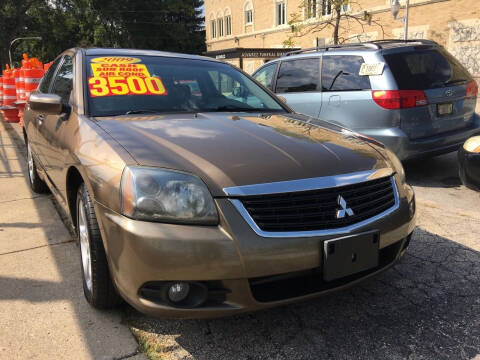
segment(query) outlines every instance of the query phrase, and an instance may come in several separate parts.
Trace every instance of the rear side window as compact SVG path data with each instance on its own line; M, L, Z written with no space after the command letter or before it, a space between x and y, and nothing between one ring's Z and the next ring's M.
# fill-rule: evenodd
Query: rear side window
M361 66L364 62L363 57L359 56L341 55L329 55L323 56L322 65L322 91L352 91L367 90L371 89L370 81L368 76L360 76L359 74Z
M427 50L421 50L392 54L386 54L384 57L391 70L400 90L424 90L446 86L461 84L471 80L471 77L466 69L451 55L443 49L429 49Z
M273 78L276 68L277 64L274 63L266 66L257 72L253 77L264 86L269 89L273 91Z
M317 91L319 88L319 58L310 58L306 59L301 59L282 62L278 73L276 87L276 92L280 93Z
M59 63L62 59L62 57L60 57L51 65L49 69L46 73L42 78L37 90L42 93L48 93L49 88L54 74L57 67Z

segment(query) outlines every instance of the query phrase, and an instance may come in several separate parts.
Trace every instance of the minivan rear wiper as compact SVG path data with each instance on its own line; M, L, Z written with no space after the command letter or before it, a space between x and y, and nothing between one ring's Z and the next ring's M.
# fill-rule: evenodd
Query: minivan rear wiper
M149 114L149 113L153 114L157 114L163 112L159 110L158 110L138 109L140 110L131 110L126 112L125 115L136 114Z
M465 79L453 79L455 80L451 80L444 82L444 86L452 85L453 84L462 82L466 82L469 80Z
M439 82L441 81L433 83L434 87L436 85L442 85L444 87L458 83L466 82L469 80L465 79L452 79L454 80L450 80Z

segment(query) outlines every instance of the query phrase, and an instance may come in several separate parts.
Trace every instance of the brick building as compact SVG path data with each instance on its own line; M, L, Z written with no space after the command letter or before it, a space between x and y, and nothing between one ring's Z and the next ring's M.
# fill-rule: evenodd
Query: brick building
M292 27L289 22L295 14L299 17L305 30L309 28L318 27L334 15L328 0L205 0L205 14L207 55L228 61L251 73L262 64L286 51L284 42L293 34ZM480 77L480 0L410 0L408 37L432 39L443 45L461 61L479 81ZM343 18L340 24L340 40L347 42L367 41L385 38L403 38L403 23L400 19L404 13L404 8L400 11L398 20L393 20L391 12L391 0L358 0L343 6L342 11L349 15L370 21L362 21L363 27L354 19ZM332 27L319 31L311 31L303 36L292 38L294 47L305 48L332 43ZM405 0L399 0L403 5Z

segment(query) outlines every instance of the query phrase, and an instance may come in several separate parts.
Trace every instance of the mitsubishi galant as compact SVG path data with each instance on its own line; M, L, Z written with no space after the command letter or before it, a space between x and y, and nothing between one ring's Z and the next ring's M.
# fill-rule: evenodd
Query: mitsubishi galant
M83 289L88 303L98 308L112 307L122 298L138 310L154 316L185 317L205 317L222 316L308 299L346 287L388 268L402 256L408 247L415 224L415 203L413 190L406 182L402 165L394 154L377 141L330 123L295 113L271 92L234 66L203 57L152 51L109 49L70 49L56 59L27 104L24 119L24 134L28 152L28 173L32 189L37 192L51 191L63 210L70 216L78 237Z

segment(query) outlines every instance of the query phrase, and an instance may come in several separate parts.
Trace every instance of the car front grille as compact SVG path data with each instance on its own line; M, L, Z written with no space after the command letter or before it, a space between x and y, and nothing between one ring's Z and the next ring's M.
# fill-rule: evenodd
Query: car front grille
M263 195L243 196L239 199L255 223L261 231L276 232L311 231L342 228L371 218L389 209L395 205L395 191L393 183L393 178L389 176L377 179L344 186L313 190ZM343 211L343 217L337 217L337 210ZM349 215L345 209L351 209L354 213ZM344 206L341 205L341 197L345 200Z

